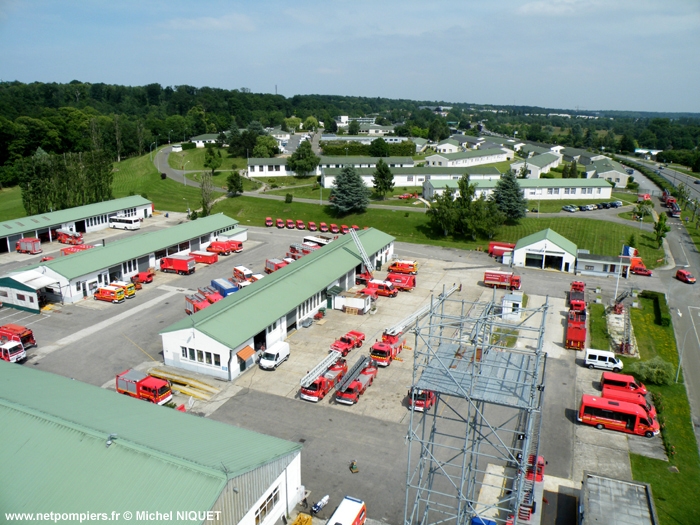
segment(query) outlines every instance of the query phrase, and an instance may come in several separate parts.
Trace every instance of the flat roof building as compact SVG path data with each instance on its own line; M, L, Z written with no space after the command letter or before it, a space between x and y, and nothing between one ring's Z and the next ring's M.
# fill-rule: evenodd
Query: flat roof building
M585 471L579 507L578 524L583 525L605 524L616 525L656 525L660 524L656 511L650 485L642 482L622 480L596 474Z

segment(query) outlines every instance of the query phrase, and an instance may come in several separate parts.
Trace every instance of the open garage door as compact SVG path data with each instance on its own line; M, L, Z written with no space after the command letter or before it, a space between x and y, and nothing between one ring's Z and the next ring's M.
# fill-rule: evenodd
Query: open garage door
M539 254L526 254L525 261L525 266L528 267L538 268L542 268L543 262L543 255Z
M149 256L145 256L138 259L137 262L139 272L148 270L149 266Z
M544 259L544 268L560 270L561 272L563 264L563 256L553 255L546 255Z

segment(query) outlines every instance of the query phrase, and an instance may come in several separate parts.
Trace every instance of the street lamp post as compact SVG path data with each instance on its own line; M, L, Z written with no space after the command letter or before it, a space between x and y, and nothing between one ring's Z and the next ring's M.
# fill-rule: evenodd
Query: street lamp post
M173 131L172 129L171 129L168 134L168 144L172 143L171 142L171 140L170 136Z
M192 161L187 161L183 166L183 183L185 187L186 185L186 173L185 169L187 164Z

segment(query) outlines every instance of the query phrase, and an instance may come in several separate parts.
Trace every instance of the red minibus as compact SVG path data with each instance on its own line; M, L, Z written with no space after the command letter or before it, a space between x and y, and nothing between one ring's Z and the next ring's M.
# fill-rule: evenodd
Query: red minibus
M659 424L657 420L649 417L645 410L638 405L584 394L582 398L577 421L594 426L599 429L610 429L632 434L641 435L650 438L658 434L660 430Z

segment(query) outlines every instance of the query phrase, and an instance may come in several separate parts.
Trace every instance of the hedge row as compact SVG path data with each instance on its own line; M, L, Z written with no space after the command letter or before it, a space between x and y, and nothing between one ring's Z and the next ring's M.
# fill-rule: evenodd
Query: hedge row
M658 187L663 190L667 190L673 195L675 190L674 186L670 183L663 177L661 175L657 175L654 171L640 164L624 159L623 161L625 165L627 165L639 171L654 183Z
M664 293L645 290L641 292L640 297L653 300L654 305L655 323L662 326L670 326L672 322L671 313L667 303L665 294Z
M358 156L371 156L370 150L371 146L355 142L335 141L323 141L320 145L324 155L331 156L343 156L347 155ZM401 141L403 142L387 144L388 150L390 156L413 156L416 151L414 142L409 141Z
M191 142L187 143L182 143L182 149L185 150L194 149L196 148L196 144Z

